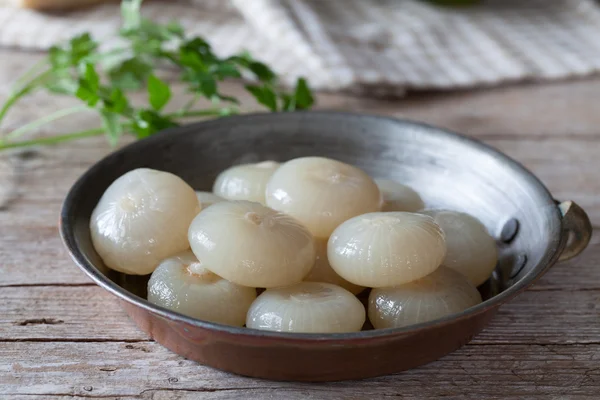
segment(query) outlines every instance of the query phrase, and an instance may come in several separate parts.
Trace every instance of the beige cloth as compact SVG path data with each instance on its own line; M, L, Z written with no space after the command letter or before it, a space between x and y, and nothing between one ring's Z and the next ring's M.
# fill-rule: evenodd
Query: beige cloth
M548 79L581 76L600 71L600 7L592 0L508 0L484 1L481 6L457 9L436 7L424 1L412 0L181 0L183 1L146 2L143 7L146 15L157 20L179 20L189 33L205 36L222 56L245 48L269 64L289 83L299 76L307 77L314 88L335 90L346 89L382 94L401 94L407 89L446 89L497 84L506 81L529 79ZM110 38L119 26L118 5L108 4L91 9L62 14L44 14L33 11L4 7L0 8L0 46L13 46L31 49L44 49L79 32L91 31L95 37Z

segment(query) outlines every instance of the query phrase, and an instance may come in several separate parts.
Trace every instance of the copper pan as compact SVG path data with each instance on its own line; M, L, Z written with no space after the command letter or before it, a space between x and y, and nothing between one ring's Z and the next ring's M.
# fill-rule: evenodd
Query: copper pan
M125 310L139 327L164 346L185 357L206 365L243 375L277 380L328 381L372 377L406 370L435 360L465 344L485 327L500 306L523 291L543 275L556 262L576 256L585 248L591 238L591 225L585 212L572 201L557 202L538 179L517 162L482 143L445 130L413 122L375 116L328 112L302 112L298 113L260 114L224 118L175 128L125 147L95 164L72 186L62 209L60 231L65 244L77 265L99 285L119 298ZM368 330L344 334L286 334L231 327L193 319L154 305L145 300L145 287L148 277L124 276L106 268L92 247L88 226L91 213L104 190L119 176L133 168L146 167L169 171L180 176L197 189L209 191L218 172L233 164L270 159L281 161L308 155L326 156L359 166L374 176L395 179L408 183L421 193L429 207L441 207L465 211L478 217L496 238L499 246L499 263L491 279L479 288L485 301L481 304L446 318L401 329Z

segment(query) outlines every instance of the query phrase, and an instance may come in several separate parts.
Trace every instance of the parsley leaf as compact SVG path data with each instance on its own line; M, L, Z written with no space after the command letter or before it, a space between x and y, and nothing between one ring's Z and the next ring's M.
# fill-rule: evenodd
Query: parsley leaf
M152 72L153 68L149 63L142 59L133 57L135 58L129 58L114 66L108 71L109 78L114 86L126 90L137 90L143 87L144 83Z
M296 109L302 110L310 108L314 103L314 98L306 80L303 78L299 78L297 81L294 97L295 101Z
M84 63L82 66L84 72L79 79L79 84L78 88L76 92L76 96L88 104L88 106L93 107L96 105L100 98L98 94L100 77L96 71L94 65L90 63Z
M148 79L148 88L149 102L154 110L159 111L167 104L171 97L171 91L168 85L164 82L154 75L150 75Z
M159 131L169 128L177 126L177 123L169 118L160 114L153 110L141 110L135 116L133 125L133 129L138 139L141 139L149 136Z
M100 113L103 125L106 131L106 136L112 146L116 145L123 132L123 127L120 122L120 117L117 113L106 110L101 110Z
M274 111L278 111L277 101L277 97L274 91L270 88L266 86L246 85L245 87L254 97L259 104L266 106L269 110Z

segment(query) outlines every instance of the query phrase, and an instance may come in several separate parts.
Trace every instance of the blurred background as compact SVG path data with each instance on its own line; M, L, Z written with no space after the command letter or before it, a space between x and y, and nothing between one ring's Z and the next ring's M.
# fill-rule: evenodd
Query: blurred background
M560 79L591 74L600 70L600 7L592 0L490 0L486 1L462 0L210 0L165 1L144 1L143 14L158 22L179 21L190 35L201 35L209 41L218 55L225 56L241 50L249 50L254 57L265 62L281 75L283 82L292 83L299 76L306 76L314 89L331 91L349 91L376 96L399 96L410 90L441 90L498 85L506 82ZM88 31L108 45L120 26L119 7L116 2L97 0L0 0L0 46L41 51L82 31Z

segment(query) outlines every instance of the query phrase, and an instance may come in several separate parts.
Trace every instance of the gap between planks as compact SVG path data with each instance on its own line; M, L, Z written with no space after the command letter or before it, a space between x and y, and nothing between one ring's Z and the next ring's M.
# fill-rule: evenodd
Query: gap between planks
M26 339L0 339L0 343L67 343L88 343L92 344L101 343L149 343L161 345L161 344L152 339L130 339L76 338L28 338ZM487 347L494 346L529 346L552 347L596 346L600 346L600 340L594 341L581 341L570 343L544 342L516 341L486 341L479 340L470 342L464 346L483 346Z

